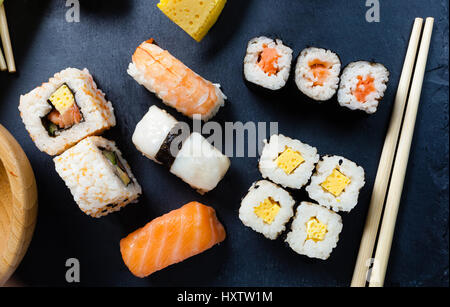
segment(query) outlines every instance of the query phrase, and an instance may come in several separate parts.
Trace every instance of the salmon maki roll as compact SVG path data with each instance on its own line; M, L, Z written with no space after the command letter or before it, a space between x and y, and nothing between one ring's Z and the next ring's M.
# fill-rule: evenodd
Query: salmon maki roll
M134 78L138 83L144 86L150 91L154 93L167 105L174 108L181 113L192 118L196 114L200 115L202 119L206 121L212 118L224 104L226 97L220 89L220 85L211 83L195 73L180 61L173 56L167 51L162 49L154 43L154 39L150 39L139 46L132 57L132 63L130 63L128 70L128 74Z
M120 248L123 259L126 265L133 274L138 277L143 278L170 265L181 262L188 258L201 253L209 249L220 242L224 241L226 234L224 227L217 218L214 209L197 202L191 202L176 210L155 219L143 227L130 234L125 238L120 241Z

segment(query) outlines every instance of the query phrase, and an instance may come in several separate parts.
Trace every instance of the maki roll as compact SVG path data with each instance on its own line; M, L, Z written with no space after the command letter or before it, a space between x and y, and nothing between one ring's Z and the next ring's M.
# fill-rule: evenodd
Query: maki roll
M306 188L310 198L315 200L321 205L336 212L341 211L349 212L357 205L360 190L365 184L364 173L364 169L353 162L340 156L326 156L321 159L317 165L315 174L311 178L311 182Z
M303 187L309 180L316 164L319 160L319 156L316 148L280 134L281 135L272 135L269 142L264 141L265 145L259 163L259 169L263 177L271 180L276 183L288 188L299 189Z
M261 87L271 90L278 90L284 87L289 77L292 59L292 49L284 45L280 39L273 39L262 36L253 39L249 41L244 62L244 75L246 80Z
M338 101L341 106L346 107L352 110L362 110L369 114L372 114L376 112L380 100L382 99L387 88L387 84L389 80L389 71L381 64L364 61L350 63L344 70L341 79L338 95Z
M181 113L192 118L196 114L201 116L202 120L206 121L212 118L225 103L226 97L220 89L220 85L211 83L198 75L177 59L168 52L155 44L153 38L142 43L136 50L132 57L132 63L130 63L127 72L131 76L140 84L144 86L150 91L154 93L167 105L174 108Z
M88 215L98 218L119 210L123 207L132 202L136 202L138 197L142 192L141 188L131 171L130 167L119 150L113 142L101 137L94 136L86 138L54 159L56 170L70 190L76 202L81 210Z
M339 239L339 235L343 227L340 215L316 204L307 202L302 202L298 208L294 219L291 226L291 231L287 234L286 241L293 250L299 254L307 256L311 258L316 258L324 260L328 259L332 251L336 246Z
M300 54L298 58L295 70L295 81L300 91L307 96L316 101L326 101L332 98L335 94L338 88L339 82L339 76L341 68L341 62L337 54L329 50L314 47L310 47L303 50Z
M262 234L268 239L275 240L285 229L286 224L294 214L293 209L295 201L287 191L267 180L261 180L253 184L250 188L247 195L243 198L239 212L239 217L243 224Z
M182 127L186 127L183 123L177 122L171 115L155 106L152 106L144 117L137 125L134 133L132 139L137 149L150 159L158 163L166 166L170 172L183 180L202 194L213 190L226 174L230 165L230 161L228 157L224 155L214 147L200 134L195 132L191 134L187 133Z
M25 95L21 95L19 108L22 119L28 132L38 148L50 155L58 155L78 142L88 136L96 135L111 127L115 126L116 122L111 102L107 101L103 92L98 89L92 77L87 69L81 70L73 68L68 68L56 74L47 82Z

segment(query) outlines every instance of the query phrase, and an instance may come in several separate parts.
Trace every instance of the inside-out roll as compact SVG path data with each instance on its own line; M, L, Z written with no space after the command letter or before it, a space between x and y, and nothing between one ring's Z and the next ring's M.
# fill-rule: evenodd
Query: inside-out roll
M26 94L21 96L19 108L22 119L28 132L38 148L50 155L58 155L87 136L97 135L115 125L116 121L111 103L105 99L105 95L97 86L87 69L81 70L73 68L68 68L56 74L45 83Z
M137 149L150 159L158 163L166 166L170 172L183 180L202 194L213 190L226 174L230 165L230 161L228 157L224 155L207 141L203 136L195 132L191 134L183 130L184 125L178 121L165 111L153 105L147 113L137 125L134 133L132 139Z

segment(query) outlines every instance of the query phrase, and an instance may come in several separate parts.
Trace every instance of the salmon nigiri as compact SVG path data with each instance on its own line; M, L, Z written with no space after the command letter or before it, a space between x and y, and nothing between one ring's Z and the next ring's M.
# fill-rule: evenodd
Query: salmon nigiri
M129 66L128 70L128 74L134 78L138 83L144 86L150 91L156 94L166 104L174 108L185 115L192 118L196 114L200 115L203 120L208 120L216 114L220 107L224 105L225 96L220 89L219 85L214 84L198 75L177 59L168 52L155 44L153 38L142 43L136 50L132 57L132 62Z
M120 241L120 248L123 260L128 268L135 276L143 278L170 265L177 263L202 252L225 240L226 234L223 226L217 218L214 209L196 202L191 202L176 210L155 219L143 227L130 234L125 238Z

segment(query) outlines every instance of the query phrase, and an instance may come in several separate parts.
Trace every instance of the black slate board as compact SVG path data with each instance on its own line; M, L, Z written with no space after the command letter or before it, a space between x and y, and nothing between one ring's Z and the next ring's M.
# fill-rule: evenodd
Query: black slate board
M67 24L65 1L8 0L6 5L18 69L16 75L0 74L0 122L15 136L26 152L34 168L39 190L39 212L35 234L29 250L14 277L17 282L28 285L65 285L66 259L76 257L81 263L81 285L180 286L345 286L350 283L379 158L414 16L435 16L436 22L411 155L386 282L388 286L448 286L448 0L422 0L381 1L381 23L367 23L365 1L305 0L300 1L230 0L217 23L201 43L196 43L162 14L156 7L156 1L81 1L81 22ZM361 194L359 204L350 214L342 214L344 227L338 246L328 261L313 260L296 254L281 240L270 241L242 225L237 214L240 201L253 181L260 179L256 158L233 158L231 169L217 189L203 197L161 167L141 156L130 141L135 126L151 105L165 106L125 73L131 56L138 43L153 36L159 44L207 79L221 83L230 103L214 118L222 125L228 121L279 122L279 132L316 146L322 154L340 154L365 167L367 183ZM89 69L99 86L113 103L118 121L117 127L106 133L106 137L116 140L132 167L145 192L139 203L97 221L80 212L63 182L56 173L51 158L37 150L21 122L17 108L20 95L41 84L56 72L69 66ZM361 59L383 62L391 72L391 82L378 112L371 116L342 109L333 101L320 105L306 101L291 84L287 92L279 95L261 95L247 88L242 78L242 62L247 41L258 35L278 36L298 54L307 44L336 50L344 64ZM122 262L118 244L122 237L154 218L194 199L215 207L229 234L224 243L202 254L143 279L133 278ZM188 120L170 108L169 112L181 120ZM299 201L307 197L301 192L294 194Z

